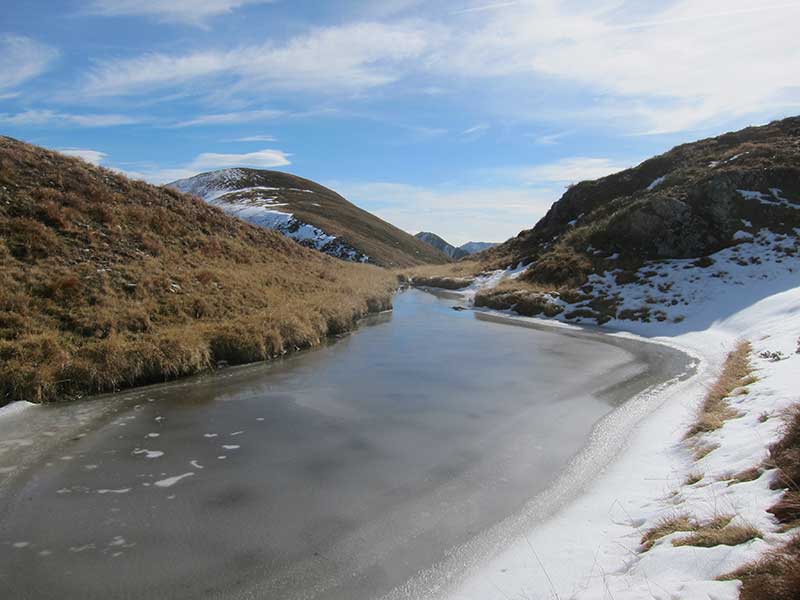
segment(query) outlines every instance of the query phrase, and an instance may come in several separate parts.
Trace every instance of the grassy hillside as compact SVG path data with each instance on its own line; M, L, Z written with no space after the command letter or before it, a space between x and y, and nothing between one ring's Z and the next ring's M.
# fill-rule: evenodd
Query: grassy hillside
M209 200L227 210L226 204L238 206L256 206L293 214L295 218L339 239L359 254L369 256L369 262L386 267L406 267L423 264L449 262L449 257L407 233L354 205L332 190L306 179L282 172L240 168L200 174L191 178L174 182L170 185Z
M258 229L184 194L134 181L104 169L5 137L0 137L0 404L14 400L53 401L191 374L225 363L258 361L321 342L324 336L350 329L359 315L389 307L395 278L377 267L347 263L307 249L271 231Z

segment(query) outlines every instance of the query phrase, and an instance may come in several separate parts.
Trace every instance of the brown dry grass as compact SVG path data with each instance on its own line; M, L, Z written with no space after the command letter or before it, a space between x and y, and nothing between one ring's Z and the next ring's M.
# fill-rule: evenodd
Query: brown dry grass
M465 259L460 261L443 264L437 264L425 265L397 270L398 274L410 280L414 278L470 278L479 274L485 270L483 263L473 260Z
M740 600L800 600L800 534L782 547L766 555L761 559L745 566L729 574L720 577L721 580L741 580Z
M649 550L659 539L677 532L687 532L694 531L697 527L696 521L689 515L682 513L662 518L654 527L646 531L643 535L640 542L644 551Z
M685 537L673 540L672 545L677 546L689 546L711 547L719 545L737 545L762 536L758 530L748 525L730 525L734 515L720 515L701 523L687 513L679 513L662 519L655 526L644 533L640 542L644 551L649 550L659 539L675 533L684 532L690 533Z
M319 343L328 334L346 331L363 314L387 307L397 278L379 268L345 263L304 248L278 234L251 226L185 195L126 179L116 173L0 136L0 404L14 400L53 401L191 374L218 365L262 360Z
M786 426L782 439L770 448L770 455L767 461L767 466L777 469L778 475L774 481L773 487L777 489L785 489L782 499L775 505L769 509L787 529L800 526L800 405L796 405L786 416Z
M749 525L730 525L733 515L721 515L697 526L690 535L673 541L673 546L686 546L713 547L721 545L733 546L741 544L762 536L759 530Z
M749 342L743 341L727 357L721 374L708 390L701 409L696 421L687 432L686 437L690 438L698 434L713 431L720 428L726 420L739 416L738 412L731 408L726 400L736 388L740 388L745 380L750 380L751 367L750 358L752 347Z

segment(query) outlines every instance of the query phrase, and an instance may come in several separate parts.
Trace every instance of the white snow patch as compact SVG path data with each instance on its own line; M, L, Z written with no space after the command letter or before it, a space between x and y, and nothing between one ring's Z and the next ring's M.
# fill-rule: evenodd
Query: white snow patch
M174 485L180 481L186 478L193 476L196 473L192 472L188 472L181 475L179 475L168 478L155 482L154 485L160 487L165 488L170 487Z
M650 183L647 188L648 192L653 190L660 186L665 180L666 179L666 175L659 177Z
M122 494L130 492L132 488L123 488L119 489L97 489L97 493L102 495L107 494Z
M137 455L144 454L146 459L152 459L159 458L165 455L163 451L154 450L142 449L136 448L131 454Z
M763 229L735 246L712 255L714 264L704 269L693 265L691 260L664 261L644 266L639 274L644 282L616 285L613 272L594 276L590 284L622 299L621 309L647 306L666 315L665 322L610 321L611 335L647 339L683 350L699 360L697 374L689 380L656 391L648 400L650 411L626 440L619 440L619 455L587 485L584 492L564 499L554 514L536 512L544 499L533 499L523 516L516 515L497 527L508 535L485 545L478 543L453 556L451 586L445 590L428 588L425 573L413 582L416 598L447 598L462 600L550 597L577 599L706 598L717 600L733 600L738 597L738 582L715 580L787 541L793 532L783 533L767 510L781 494L769 488L773 475L769 470L754 481L730 485L731 474L759 465L773 442L780 438L783 412L800 401L796 385L800 354L795 354L800 334L800 257L783 251L780 246L799 242ZM703 442L719 446L697 462L682 438L729 351L743 338L752 342L757 381L728 400L742 416L727 421L721 429L703 436ZM642 535L662 518L683 511L701 520L720 514L735 515L733 523L754 525L764 537L738 546L697 547L671 545L682 533L660 539L647 553L638 546ZM785 359L773 362L758 356L764 351L781 352ZM695 471L704 475L698 483L687 485L687 477ZM545 324L550 320L517 318Z

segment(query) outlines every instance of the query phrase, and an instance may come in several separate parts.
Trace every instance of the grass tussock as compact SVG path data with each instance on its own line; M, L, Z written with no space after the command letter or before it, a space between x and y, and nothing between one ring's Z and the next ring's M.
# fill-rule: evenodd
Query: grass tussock
M766 465L777 470L777 475L772 486L776 489L785 489L784 495L780 501L770 508L770 512L788 529L800 526L800 405L796 405L786 416L786 427L781 439L770 448L770 454Z
M644 533L640 542L644 552L650 549L660 539L669 535L680 532L688 532L696 530L697 524L695 520L688 514L681 513L662 518L655 526Z
M689 485L690 486L695 484L701 481L704 477L703 473L693 472L688 475L685 481L685 485Z
M721 580L740 580L742 584L740 595L740 600L800 600L800 534L782 547L767 554L759 560L745 566L733 572L720 577Z
M751 344L745 341L738 344L735 350L730 353L726 359L721 374L708 390L701 409L696 421L690 428L686 435L687 438L719 429L729 419L738 417L739 413L730 407L726 399L738 388L742 387L744 381L751 381L751 372L750 357L752 350Z
M648 550L660 539L669 535L685 532L689 535L671 541L674 546L687 546L710 547L721 545L738 545L756 538L762 535L757 529L748 525L730 525L734 515L720 515L706 521L701 522L686 513L679 513L662 519L652 528L646 531L643 535L640 542L644 551Z
M416 266L416 267L397 270L398 275L405 278L407 280L433 278L454 278L471 279L485 271L485 266L480 261L468 259L464 259L459 261L443 264L435 264Z
M721 515L699 525L687 536L672 541L674 546L684 546L713 547L721 545L735 546L763 536L759 530L749 525L730 525L733 515Z
M278 234L243 223L206 204L176 192L135 181L75 159L0 136L0 404L15 400L50 402L188 375L219 365L263 360L320 343L325 336L349 330L361 315L388 307L397 278L380 268L342 262L304 248Z

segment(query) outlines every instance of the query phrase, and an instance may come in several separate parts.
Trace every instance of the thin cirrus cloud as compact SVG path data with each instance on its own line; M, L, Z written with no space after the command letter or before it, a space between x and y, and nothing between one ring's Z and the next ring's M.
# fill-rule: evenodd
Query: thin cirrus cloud
M202 24L206 19L228 13L243 6L270 3L274 0L122 0L91 0L86 8L89 13L107 16L146 16L165 21L184 22L192 24Z
M415 232L435 228L435 232L451 243L458 245L471 241L503 241L516 234L522 229L529 227L545 214L558 194L551 189L536 189L507 186L489 187L430 187L394 182L330 182L330 186L358 205L406 231Z
M626 169L632 166L636 161L619 161L608 158L596 157L567 157L553 162L530 166L505 167L491 170L491 174L527 185L548 186L555 184L575 183L586 180L594 180Z
M266 149L254 152L238 154L204 153L200 155L192 162L191 167L197 170L231 167L243 167L266 168L285 166L290 164L289 155L279 150Z
M278 139L270 135L255 135L253 136L248 136L235 139L231 141L238 142L251 143L270 142L274 142Z
M206 50L182 54L149 53L132 58L99 62L84 79L80 94L92 97L141 95L160 89L168 89L191 81L206 80L224 80L230 93L252 94L259 90L315 90L329 94L333 92L353 92L393 82L402 76L404 63L421 56L428 44L424 32L402 25L375 23L357 23L316 29L280 44L270 43L245 46L224 50Z
M286 114L282 111L276 110L256 110L254 111L246 111L217 114L204 115L188 120L176 123L171 127L180 128L197 126L218 125L225 125L243 123L248 123L274 119ZM259 140L262 141L274 141L272 140Z
M73 126L91 128L129 125L143 122L142 118L119 114L78 114L61 112L47 109L43 110L29 110L17 113L0 113L0 123L16 126Z
M70 148L66 148L64 149L59 149L58 152L65 155L80 158L94 165L100 165L103 160L107 157L106 153L99 151L90 149Z
M290 155L280 150L270 149L265 149L248 153L203 153L187 164L172 168L155 167L136 170L124 169L116 169L133 179L141 179L154 184L162 184L193 176L201 172L224 168L241 167L259 168L266 169L287 166L291 164Z
M639 133L670 133L765 111L800 106L800 46L786 42L796 37L795 25L800 14L800 3L753 4L750 0L674 0L630 13L620 2L581 5L547 1L518 3L480 16L480 23L469 19L472 35L456 37L428 59L433 70L467 79L503 78L533 85L550 81L607 98L595 107L585 105L574 115L567 109L561 117L595 120L611 117L617 126L637 129ZM527 109L541 114L541 107L519 107L522 114Z
M59 51L52 47L25 36L9 34L0 34L0 74L0 90L6 98L12 94L5 93L34 78L45 72L60 55Z

